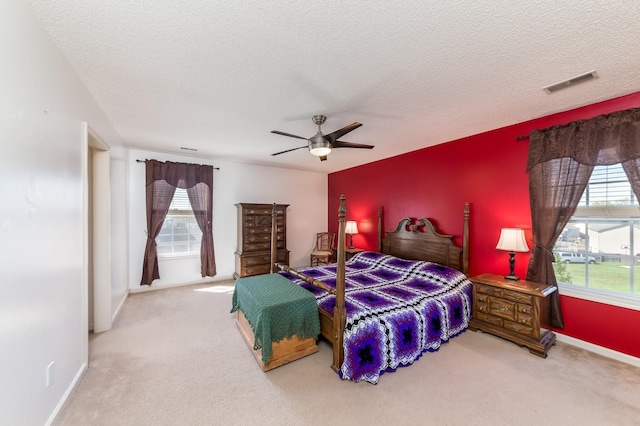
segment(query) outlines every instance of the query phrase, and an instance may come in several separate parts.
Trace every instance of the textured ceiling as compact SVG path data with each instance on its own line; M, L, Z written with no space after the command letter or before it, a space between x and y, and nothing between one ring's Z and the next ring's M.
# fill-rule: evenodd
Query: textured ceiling
M230 159L326 172L336 171L440 143L640 90L640 1L537 0L375 1L307 1L117 0L26 0L113 124L128 147L184 154L180 147L196 148L198 156ZM375 145L373 150L337 149L323 163L303 149L272 157L272 153L303 145L305 141L269 133L273 129L311 138L317 129L310 119L315 113L328 116L322 132L328 133L356 121L364 124L340 140ZM596 69L599 78L548 95L541 88Z

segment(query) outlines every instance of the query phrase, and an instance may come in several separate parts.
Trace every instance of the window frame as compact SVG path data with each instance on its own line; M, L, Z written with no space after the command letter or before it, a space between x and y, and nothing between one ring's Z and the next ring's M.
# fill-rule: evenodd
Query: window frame
M591 221L613 220L622 221L631 221L640 224L640 208L636 197L632 195L630 203L625 205L621 204L596 203L595 205L585 205L585 196L592 183L590 177L590 182L582 197L581 201L568 223L577 222L587 223ZM562 295L569 296L600 303L604 303L616 306L640 311L640 295L616 293L598 289L558 281L558 287ZM640 287L640 275L633 274L633 285L637 294ZM640 251L640 241L632 241L632 254ZM588 261L584 268L589 268ZM610 166L595 166L599 167L612 167ZM584 255L588 256L588 249ZM596 184L602 184L601 180ZM608 194L604 197L608 199ZM634 226L632 222L629 226Z
M196 219L185 189L183 188L176 188L176 192L173 197L168 211L163 224L163 228L168 219L172 219L178 217L186 217L192 220L193 223L200 233L200 238L199 243L201 246L202 240L202 234ZM159 259L175 259L200 257L200 246L196 251L178 252L177 253L173 252L173 247L174 241L171 242L172 252L170 253L161 253L160 248L161 244L158 240L162 235L162 229L156 239L156 244L158 248L157 255ZM186 243L190 246L191 242L187 239Z

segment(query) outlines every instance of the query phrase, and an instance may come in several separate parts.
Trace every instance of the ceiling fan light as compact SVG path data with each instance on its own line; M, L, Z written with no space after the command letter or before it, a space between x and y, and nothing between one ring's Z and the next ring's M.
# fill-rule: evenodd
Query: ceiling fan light
M317 147L314 147L309 150L311 154L319 157L324 156L330 153L332 148L321 146Z
M315 136L309 139L309 150L311 154L320 157L325 156L331 152L331 147L328 141L324 139L323 135L319 132Z

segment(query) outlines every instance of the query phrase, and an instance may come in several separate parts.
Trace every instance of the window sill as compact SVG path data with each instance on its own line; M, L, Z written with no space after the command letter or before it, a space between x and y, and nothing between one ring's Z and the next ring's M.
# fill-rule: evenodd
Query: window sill
M595 302L607 304L619 307L631 309L640 311L640 299L629 296L607 293L591 289L587 289L569 284L558 283L558 285L560 294L563 295L578 298Z
M192 258L196 258L200 257L200 253L188 253L186 254L170 254L158 255L158 260L176 260Z

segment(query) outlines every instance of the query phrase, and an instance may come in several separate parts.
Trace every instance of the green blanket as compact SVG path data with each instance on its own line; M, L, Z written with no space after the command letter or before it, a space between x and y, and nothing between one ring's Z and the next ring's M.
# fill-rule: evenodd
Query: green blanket
M249 277L239 278L236 282L232 302L232 312L241 309L252 328L255 336L254 349L262 349L262 360L264 364L268 363L272 353L271 342L277 342L285 338L295 335L302 339L312 337L316 338L320 333L319 315L316 300L313 294L284 277L278 274L267 274Z

